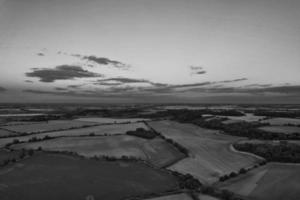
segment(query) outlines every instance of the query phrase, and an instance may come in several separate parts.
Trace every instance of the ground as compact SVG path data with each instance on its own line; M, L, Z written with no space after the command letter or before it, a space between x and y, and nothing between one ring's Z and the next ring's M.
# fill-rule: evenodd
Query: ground
M95 126L84 128L78 128L69 130L59 131L55 131L44 133L39 134L35 134L24 136L17 137L5 138L0 139L0 147L4 147L5 145L6 144L11 142L16 139L20 141L27 141L33 137L41 139L45 137L46 136L54 137L67 136L77 136L88 135L92 133L98 135L102 135L107 134L111 135L118 134L124 134L128 131L136 130L137 128L141 128L148 129L147 126L146 127L144 123L132 123L128 124L121 124L103 125Z
M300 165L294 164L288 164L270 163L265 166L260 167L245 174L229 180L219 185L220 188L229 190L249 199L262 200L298 200L300 196L300 190L299 192L300 184Z
M173 163L183 158L185 156L181 153L174 147L162 139L158 138L153 139L149 140L127 135L119 135L115 136L104 136L82 137L66 137L53 139L37 142L17 144L12 146L11 148L18 149L37 149L41 146L43 150L52 151L66 151L75 152L86 157L101 156L107 156L119 158L123 156L133 157L148 161L150 163L158 167L163 167Z
M3 200L55 200L63 200L70 199L74 200L91 199L100 199L111 200L122 199L129 196L145 195L153 193L157 193L177 189L177 182L176 178L166 172L150 168L143 164L117 161L111 162L82 159L72 156L53 154L38 153L38 154L0 169L1 180L0 189L0 199Z
M171 121L157 121L155 122L149 122L150 126L162 134L167 138L170 138L185 147L190 151L190 157L186 158L175 164L169 167L172 170L178 171L182 173L189 173L198 178L201 182L210 184L218 181L220 176L233 172L237 172L242 168L247 168L256 164L261 160L253 156L238 153L231 150L230 145L235 142L243 138L220 134L218 131L200 128L191 124L184 124Z

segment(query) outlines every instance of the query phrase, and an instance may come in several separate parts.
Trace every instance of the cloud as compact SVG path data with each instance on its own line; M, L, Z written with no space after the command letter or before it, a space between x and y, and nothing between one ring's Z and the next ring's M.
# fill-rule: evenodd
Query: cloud
M38 56L45 56L45 54L43 53L37 53Z
M110 65L114 67L119 69L123 69L126 70L130 68L130 66L123 63L119 61L114 60L104 57L99 57L92 55L87 56L85 55L76 54L72 54L70 55L74 57L81 58L83 60L92 61L90 62L96 63L102 65ZM88 66L90 67L94 67L94 65L89 64Z
M243 86L245 87L270 87L273 85L271 84L250 84L248 85Z
M149 80L143 79L128 78L124 77L120 77L116 78L112 78L96 80L98 81L94 83L94 85L111 86L117 86L125 84L143 83L147 83L153 86L154 87L163 87L168 86L168 84L160 83L153 82Z
M238 78L240 79L227 80L223 81L219 81L218 83L228 83L239 82L249 80L246 78Z
M29 80L25 80L26 83L33 83L33 81Z
M67 89L68 88L55 87L55 90L60 91L66 91Z
M108 78L110 79L106 79L98 80L98 82L102 82L115 81L121 83L149 83L150 81L143 79L126 78Z
M77 89L83 86L85 84L80 84L76 85L68 85L68 88Z
M26 73L27 78L28 77L35 77L39 78L41 82L45 82L49 83L50 82L54 82L57 80L71 80L75 78L88 78L99 77L103 77L103 75L85 70L79 66L65 65L61 65L54 68L32 68L33 72L30 72Z
M0 86L0 92L4 92L8 90L7 89L3 87Z
M225 94L223 93L229 94L236 93L254 95L268 94L272 93L273 94L292 95L300 95L300 85L296 85L292 86L285 86L265 87L248 88L242 87L213 87L197 88L193 88L186 90L189 91L195 92L210 93L216 93Z
M278 86L268 87L260 89L253 90L259 92L261 91L266 92L278 93L287 94L299 94L300 96L300 85L292 85L288 86Z
M189 67L191 71L191 75L197 75L206 74L206 71L202 69L204 68L200 66L189 66Z

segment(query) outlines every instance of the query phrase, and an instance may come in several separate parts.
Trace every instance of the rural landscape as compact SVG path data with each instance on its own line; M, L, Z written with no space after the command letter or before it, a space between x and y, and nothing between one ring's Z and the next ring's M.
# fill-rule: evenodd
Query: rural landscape
M109 105L92 105L39 104L25 105L5 104L0 107L0 166L0 198L4 200L72 199L143 200L227 200L250 199L265 200L298 199L300 195L300 106L286 106L220 105L165 105L139 104L119 106Z
M300 200L300 4L300 0L0 0L0 200Z

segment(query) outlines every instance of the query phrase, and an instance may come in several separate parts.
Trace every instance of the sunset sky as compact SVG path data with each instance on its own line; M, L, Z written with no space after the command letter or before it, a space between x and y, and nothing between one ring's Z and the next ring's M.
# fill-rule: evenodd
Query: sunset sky
M127 103L143 102L154 103L180 102L195 103L300 103L300 0L294 0L0 0L0 102L62 102Z

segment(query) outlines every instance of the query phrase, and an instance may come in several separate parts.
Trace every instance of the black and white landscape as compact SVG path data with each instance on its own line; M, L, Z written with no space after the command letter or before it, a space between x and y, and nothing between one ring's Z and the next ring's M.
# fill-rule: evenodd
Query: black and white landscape
M300 200L300 77L300 1L296 0L0 0L0 200L7 200L160 200Z

